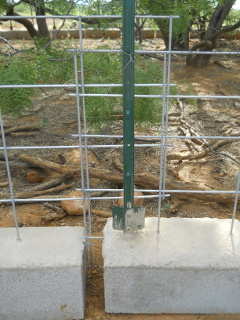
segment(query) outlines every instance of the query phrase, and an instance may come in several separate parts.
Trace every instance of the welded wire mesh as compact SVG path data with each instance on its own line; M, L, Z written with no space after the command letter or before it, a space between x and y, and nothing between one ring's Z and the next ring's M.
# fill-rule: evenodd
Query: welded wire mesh
M34 198L24 199L14 197L14 187L11 182L11 175L10 164L8 160L8 154L9 150L64 149L78 148L80 156L79 167L81 174L81 188L76 189L82 191L83 197L75 200L83 200L84 234L86 244L91 248L93 244L91 239L98 238L93 236L91 222L91 201L96 200L100 201L109 200L114 200L122 198L115 194L122 189L102 189L91 188L89 170L88 150L96 148L121 148L123 144L90 144L89 138L122 138L122 135L93 135L88 132L86 116L86 97L103 97L107 99L110 97L117 97L122 98L122 94L114 94L104 93L98 94L90 93L86 93L86 88L103 87L121 87L123 84L115 83L105 84L101 83L97 84L85 83L84 73L85 67L84 55L90 53L100 54L104 53L119 54L125 54L121 49L92 49L84 48L82 34L82 18L92 18L92 16L86 17L76 16L61 16L60 19L77 19L79 30L79 48L75 49L69 49L74 58L74 68L73 72L76 83L62 84L27 84L9 85L1 84L0 89L15 88L75 88L75 93L69 94L76 99L77 115L77 133L71 135L77 142L73 145L61 145L29 146L23 145L15 146L7 145L4 133L3 119L0 112L0 118L2 137L2 145L0 148L4 153L9 184L10 198L6 199L1 199L2 202L9 202L12 206L17 235L17 239L20 240L20 234L18 224L16 204L26 201L31 202L36 201ZM149 83L136 84L136 87L156 86L160 88L160 94L150 95L134 95L138 98L153 98L161 100L162 104L161 125L161 132L158 136L136 135L135 138L150 139L156 139L160 143L143 143L135 144L135 147L150 147L152 146L160 148L159 171L159 188L155 190L137 190L144 192L143 198L158 198L158 223L156 228L159 233L160 227L162 204L163 199L173 193L184 193L189 194L193 193L214 194L236 194L235 199L231 230L232 232L239 192L239 177L236 190L180 190L170 190L166 189L167 168L167 149L169 145L169 139L199 139L212 140L223 139L240 140L240 136L176 136L168 134L170 99L182 99L186 98L197 99L240 99L240 95L191 95L171 94L170 88L176 85L171 82L171 60L173 52L171 47L172 37L172 28L173 20L177 18L172 16L145 16L145 18L169 19L169 50L136 50L134 54L140 54L153 53L163 56L163 76L158 83L149 84ZM203 54L209 54L209 52L174 51L174 55ZM113 194L109 196L96 197L91 194L97 191L106 191ZM221 52L213 51L211 55L239 55L240 52ZM25 16L17 18L39 19L44 18L60 18L57 16L53 16L49 17L43 16ZM63 200L61 196L53 199L47 196L37 201L46 201L51 202ZM122 16L93 16L95 18L101 19L112 18L120 19ZM14 17L0 17L7 20ZM85 157L85 164L81 160Z

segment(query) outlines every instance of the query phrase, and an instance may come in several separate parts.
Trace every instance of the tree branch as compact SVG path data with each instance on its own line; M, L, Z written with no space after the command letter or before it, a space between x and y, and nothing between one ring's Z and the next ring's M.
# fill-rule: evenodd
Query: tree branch
M203 41L202 41L194 45L190 48L190 51L195 51L203 47L206 47L211 50L212 49L212 45L211 41L207 40Z
M27 29L29 33L32 38L32 39L38 35L38 33L36 29L35 29L33 24L30 20L26 19L21 19L13 18L21 16L14 11L14 8L11 4L8 9L6 13L7 16L13 16L13 17L12 21L13 20L21 24ZM4 21L2 20L0 20L0 21ZM6 21L8 20L3 20ZM11 20L10 18L9 20Z
M14 47L12 46L8 40L3 37L0 37L0 40L4 41L6 44L7 42L7 44L11 50L16 51ZM7 55L9 55L8 53Z
M44 45L42 49L44 50L50 46L52 42L53 42L60 31L64 25L66 20L67 19L64 19L61 25L57 31L55 33L51 39ZM74 4L74 3L73 1L70 7L69 7L67 12L66 14L68 15L72 9Z
M227 32L229 32L235 30L240 27L240 19L238 22L231 26L228 26L223 28L217 32L213 34L213 38L217 38L218 36Z

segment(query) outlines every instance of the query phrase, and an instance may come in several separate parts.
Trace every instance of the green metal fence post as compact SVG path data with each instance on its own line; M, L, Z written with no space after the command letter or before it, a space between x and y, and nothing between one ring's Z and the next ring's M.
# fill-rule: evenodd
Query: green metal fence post
M124 167L124 208L134 208L134 27L135 5L135 0L124 0L123 3L123 139L124 147L123 151Z
M144 228L145 211L143 207L134 207L134 83L134 29L135 7L135 0L123 0L123 140L124 184L124 207L113 207L113 229L122 230L126 232L133 232Z

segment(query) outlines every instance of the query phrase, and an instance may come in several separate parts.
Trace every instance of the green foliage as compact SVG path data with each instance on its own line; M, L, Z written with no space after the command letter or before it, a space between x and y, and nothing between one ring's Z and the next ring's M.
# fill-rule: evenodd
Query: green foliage
M47 51L39 50L35 52L29 51L11 57L1 61L0 76L0 84L37 84L74 83L74 67L71 53L67 53L64 47L71 47L71 42L59 41ZM102 53L86 53L84 56L84 80L86 84L122 84L122 54ZM86 97L86 114L88 123L97 126L105 122L116 119L116 116L122 116L122 97ZM0 106L4 114L9 113L17 115L32 105L32 97L38 93L37 89L24 88L0 89ZM162 83L162 74L161 63L154 60L136 55L134 60L135 70L135 83L139 84ZM161 119L161 98L141 98L135 97L135 119L136 123L159 123ZM86 93L97 93L122 94L122 87L96 87L92 88L86 88ZM162 87L154 87L135 87L135 94L140 95L162 95ZM98 49L110 49L107 45ZM3 66L8 63L7 67Z
M196 21L198 21L199 17L200 16L213 11L214 1L208 0L187 0L189 1L181 0L177 1L173 0L158 0L154 1L144 0L140 0L144 5L150 14L159 15L172 15L179 16L179 19L174 19L173 26L173 37L183 41L189 31L189 27ZM162 31L167 33L169 28L169 24L168 20L155 20L155 21Z
M234 24L238 22L239 20L239 12L240 14L239 10L233 9L233 11L232 9L227 17L225 25L226 24Z
M46 51L44 50L39 50L35 58L32 62L35 66L36 69L37 83L48 83L52 84L57 83L67 83L70 79L72 82L73 76L73 63L72 54L66 52L66 50L62 49L54 48L50 48L52 49Z
M12 56L8 62L7 68L1 62L0 75L0 84L37 84L74 83L74 68L72 54L67 52L59 45L64 41L59 41L47 51L39 50L35 52L28 51L21 55L19 54ZM102 53L86 53L84 56L84 80L86 84L122 84L122 54ZM122 97L86 97L86 114L88 123L97 126L108 121L113 120L122 115ZM32 105L32 97L38 93L37 89L26 88L0 89L0 106L4 114L9 113L17 115ZM135 83L139 84L162 83L162 74L161 63L154 60L136 55L134 60L135 70ZM138 123L159 123L161 119L161 97L157 98L143 98L135 97L135 121ZM102 87L86 88L85 93L95 93L122 94L122 87L110 87ZM135 87L135 94L140 95L162 95L162 87L150 87ZM98 49L110 48L107 45ZM71 46L71 42L69 42L67 47Z
M8 1L6 0L0 0L0 13L1 15L5 14L6 9L8 4Z
M121 54L117 54L103 53L99 54L87 53L84 58L84 63L86 67L84 76L85 78L85 82L89 84L91 83L96 84L100 83L105 84L117 83L122 84L122 59ZM86 97L86 107L87 119L89 123L97 125L115 118L118 115L122 115L122 98L114 97ZM144 83L162 83L162 73L161 64L151 59L145 59L136 54L134 63L135 65L135 83L141 84ZM137 123L148 122L152 123L160 121L161 115L161 98L139 98L135 97L135 120ZM135 87L135 94L140 95L162 95L162 88L158 87ZM87 88L86 93L95 93L122 94L122 87L109 87L107 88Z
M157 60L149 59L147 60L136 55L136 60L135 69L136 75L135 77L136 83L161 83L163 75L162 70L161 63L156 61ZM136 122L148 122L155 123L161 121L161 102L162 102L161 98L135 98L135 118ZM162 87L135 87L135 94L148 95L162 95Z
M123 13L122 12L122 1L114 0L110 1L98 0L86 0L85 3L85 13L89 15L95 15L104 14L104 15L111 14L109 15L116 14L114 15Z
M48 51L40 50L34 52L28 51L21 54L14 55L10 58L1 58L0 71L0 84L5 85L16 85L39 84L44 84L65 83L73 80L73 64L72 55L62 48L57 47L53 47ZM18 115L26 109L32 106L32 102L31 98L37 93L37 89L27 88L8 88L0 90L0 107L2 110L3 114L10 113L14 115Z
M51 1L43 1L45 2L45 6L49 9L55 14L59 15L63 14L62 15L66 14L69 10L70 6L72 6L72 8L69 14L73 14L76 6L73 2L69 1L59 0L55 0ZM76 3L79 1L75 1Z
M170 207L171 209L172 203L171 202L167 202L162 206L161 210L166 213L167 212L169 212Z
M151 0L136 0L136 14L161 15L172 15L179 16L179 18L173 20L173 40L179 44L183 44L188 38L188 34L191 28L194 24L201 25L201 31L206 27L205 23L209 20L217 5L221 5L227 0L221 0L217 1L213 0ZM96 14L121 14L122 10L122 2L117 0L86 0L84 8L85 14L93 15ZM162 32L168 35L169 25L169 20L163 20L155 19L155 23ZM147 19L145 26L149 26L154 22L150 19ZM102 20L101 22L101 27L105 27ZM232 0L233 4L236 0Z
M85 82L91 84L121 83L121 63L118 55L108 54L110 53L97 54L93 53L89 53L84 55L84 64L86 69L84 74ZM110 115L117 112L121 103L120 99L115 97L87 97L86 99L87 117L88 121L93 124L101 123L105 121L110 118ZM106 93L112 94L121 93L121 89L117 88L110 87L108 88L90 88L86 89L86 93L91 93L95 94Z
M34 83L35 75L35 69L33 65L26 59L21 60L17 57L12 57L10 65L3 65L0 70L0 85L24 85ZM27 88L9 88L5 89L0 89L0 107L2 110L3 114L11 112L13 115L17 115L21 113L25 109L31 106L31 97L34 93L33 89Z
M17 8L17 10L18 14L23 15L31 15L31 13L30 6L22 2L22 3L19 4Z

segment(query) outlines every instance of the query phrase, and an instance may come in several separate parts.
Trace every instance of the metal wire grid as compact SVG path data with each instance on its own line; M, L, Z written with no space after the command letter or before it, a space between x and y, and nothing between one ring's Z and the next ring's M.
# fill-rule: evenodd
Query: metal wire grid
M121 16L53 16L49 17L43 16L23 16L18 18L27 18L31 19L36 18L44 18L78 19L79 25L79 33L80 45L79 49L72 49L67 51L73 52L74 58L74 64L75 84L56 84L52 85L48 84L22 85L0 85L0 89L9 88L52 88L75 87L76 93L72 95L76 97L78 124L78 134L72 136L78 138L78 144L65 146L61 145L55 146L7 146L4 131L2 116L0 111L0 124L1 128L3 145L0 149L4 152L6 167L9 183L10 199L2 199L2 201L11 203L13 211L14 220L17 236L17 240L21 241L19 230L16 208L16 203L20 203L26 201L33 202L37 199L14 199L14 193L13 186L11 182L10 165L8 159L8 150L25 149L47 149L78 148L81 160L85 154L86 161L85 177L83 163L80 159L81 183L81 190L83 194L83 198L75 198L78 200L83 200L84 220L84 236L86 245L90 246L90 256L92 262L92 239L97 239L102 237L96 237L92 235L91 218L91 209L90 204L91 200L102 200L117 199L122 198L117 196L107 197L95 197L91 196L91 192L99 191L118 192L122 189L91 189L90 184L88 165L88 149L95 148L119 148L123 145L89 145L88 138L94 137L97 138L122 138L122 135L90 135L87 133L86 114L86 104L85 97L90 96L101 96L105 97L116 96L120 97L123 95L95 94L85 94L85 88L92 87L100 87L123 86L120 84L85 84L84 73L84 59L83 54L91 52L98 53L108 52L111 53L121 53L123 50L91 50L83 48L82 33L82 19L91 18L112 18L121 19ZM230 194L235 194L235 199L232 217L232 221L230 233L232 234L239 193L240 177L240 170L239 172L236 190L225 190L227 191L215 190L208 191L200 190L166 190L165 186L167 161L166 162L168 141L169 138L180 139L229 139L240 140L240 137L212 136L168 136L168 114L170 98L234 99L239 99L240 96L193 95L170 95L170 87L175 85L170 82L171 58L172 50L171 48L173 19L179 18L176 16L135 16L148 18L169 19L169 50L165 51L157 50L136 50L135 54L148 53L150 52L163 55L163 76L162 83L156 84L135 84L135 86L157 86L162 87L162 95L136 95L136 97L162 99L161 132L161 136L135 136L139 138L148 138L160 140L160 144L136 144L135 147L155 146L160 146L160 163L159 186L159 190L137 190L146 193L156 193L156 195L144 195L143 198L158 198L158 216L157 231L160 232L160 221L162 200L170 193L181 193ZM174 54L209 54L209 52L187 51L174 51ZM240 54L240 52L210 52L214 55L233 55ZM59 201L64 199L62 197L51 199L47 197L36 201ZM78 71L78 63L80 62L81 79L79 84ZM14 17L6 17L0 17L7 20ZM88 200L88 208L86 208L86 200ZM63 200L72 200L71 198L65 199ZM80 58L77 57L80 53Z

